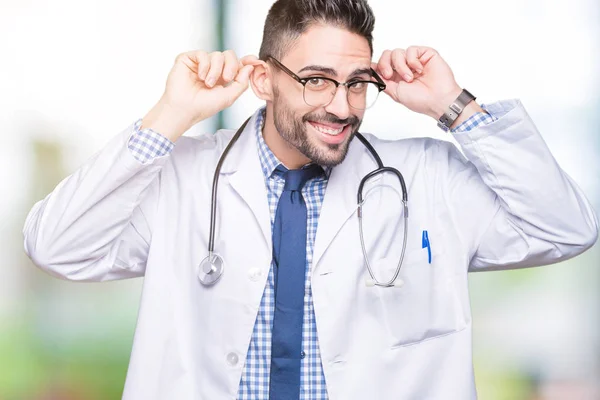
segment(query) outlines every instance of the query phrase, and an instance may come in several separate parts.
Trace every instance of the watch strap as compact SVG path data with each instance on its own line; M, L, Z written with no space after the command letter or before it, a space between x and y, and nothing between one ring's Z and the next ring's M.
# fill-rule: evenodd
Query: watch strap
M476 99L467 89L463 89L461 93L453 103L449 106L447 111L442 115L438 121L438 127L445 131L448 131L452 125L463 111L466 106L472 101Z

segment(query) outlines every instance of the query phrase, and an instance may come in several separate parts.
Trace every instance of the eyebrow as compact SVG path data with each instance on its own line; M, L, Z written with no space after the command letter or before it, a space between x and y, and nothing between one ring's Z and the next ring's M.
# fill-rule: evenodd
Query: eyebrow
M310 65L301 69L298 73L301 73L305 71L312 71L321 72L330 75L337 76L337 73L334 68L316 65Z
M337 73L335 69L328 67L317 65L310 65L301 69L297 74L307 71L312 71L319 72L337 77ZM362 68L354 71L350 74L350 78L360 75L364 74L371 75L371 68Z
M365 75L371 76L371 68L361 68L363 69L358 69L354 71L350 74L350 78L360 75L367 74Z

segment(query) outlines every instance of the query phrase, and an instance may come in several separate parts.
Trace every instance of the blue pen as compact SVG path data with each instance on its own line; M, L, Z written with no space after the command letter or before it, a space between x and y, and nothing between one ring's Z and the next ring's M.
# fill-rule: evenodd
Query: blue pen
M429 264L431 264L432 258L431 251L431 247L429 239L427 230L424 230L422 234L422 248L423 248L427 247L428 251L428 260Z

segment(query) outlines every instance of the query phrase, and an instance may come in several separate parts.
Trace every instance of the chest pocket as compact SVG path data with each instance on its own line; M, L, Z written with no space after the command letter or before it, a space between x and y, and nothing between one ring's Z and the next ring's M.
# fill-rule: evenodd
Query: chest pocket
M443 237L432 237L430 232L429 237L431 245L431 264L429 260L428 249L420 246L412 246L408 248L400 272L398 279L404 282L403 286L390 288L377 287L381 310L389 333L392 348L414 344L462 330L466 325L466 319L463 313L459 298L450 266L446 265L446 261ZM394 275L399 258L385 257L376 260L374 267L381 274L382 278L389 279Z

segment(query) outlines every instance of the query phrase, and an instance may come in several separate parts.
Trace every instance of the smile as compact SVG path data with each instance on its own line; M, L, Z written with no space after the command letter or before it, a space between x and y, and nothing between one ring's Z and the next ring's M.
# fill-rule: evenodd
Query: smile
M321 124L310 122L313 127L320 132L326 134L335 136L340 134L344 129L345 125L338 128L334 128L325 126Z
M312 129L316 132L319 137L321 141L332 145L336 145L342 143L348 135L351 130L351 125L329 124L327 125L310 121L308 123Z

